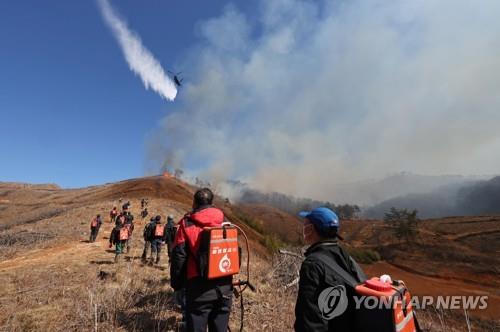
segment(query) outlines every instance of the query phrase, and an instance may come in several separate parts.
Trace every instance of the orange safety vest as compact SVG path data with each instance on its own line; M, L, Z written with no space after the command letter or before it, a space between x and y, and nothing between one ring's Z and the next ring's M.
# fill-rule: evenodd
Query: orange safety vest
M119 235L119 239L122 240L128 240L129 236L129 231L126 227L122 227L120 230Z
M158 224L157 223L155 230L155 237L162 237L164 234L164 225Z

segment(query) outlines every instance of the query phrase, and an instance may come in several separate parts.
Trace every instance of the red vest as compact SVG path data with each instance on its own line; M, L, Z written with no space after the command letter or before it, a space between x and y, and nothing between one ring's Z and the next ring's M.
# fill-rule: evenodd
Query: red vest
M185 242L189 252L187 262L187 280L198 276L198 269L196 261L196 257L200 245L201 233L205 227L217 227L221 226L224 220L224 215L222 211L214 207L209 207L187 215L181 220L179 230L176 236L174 247Z

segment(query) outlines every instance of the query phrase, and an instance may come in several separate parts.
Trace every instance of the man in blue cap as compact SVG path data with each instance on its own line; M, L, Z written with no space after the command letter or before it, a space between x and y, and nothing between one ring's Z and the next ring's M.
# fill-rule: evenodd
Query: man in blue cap
M304 242L310 246L305 253L306 258L302 264L300 272L299 290L295 310L296 321L294 327L296 331L340 331L345 332L354 331L354 316L355 312L352 283L360 283L366 280L366 276L358 265L338 243L341 238L338 233L340 222L336 214L331 210L325 207L320 207L310 211L298 214L304 218L303 231Z

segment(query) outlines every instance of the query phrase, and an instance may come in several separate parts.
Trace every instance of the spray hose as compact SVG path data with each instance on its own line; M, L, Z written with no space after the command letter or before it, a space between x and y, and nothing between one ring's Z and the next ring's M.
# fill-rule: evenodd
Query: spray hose
M248 238L245 232L238 226L234 224L230 224L235 227L240 231L243 236L245 240L247 256L246 269L246 274L247 278L244 280L233 281L233 286L238 286L239 290L234 289L234 293L236 297L240 297L240 308L241 312L240 325L240 332L243 331L244 314L244 310L243 293L247 288L247 287L254 292L256 291L255 287L250 283L250 258L249 243Z
M233 282L233 286L243 286L243 289L240 289L240 293L244 291L247 287L251 289L251 290L255 292L255 288L250 282L250 258L249 243L248 238L245 232L238 226L234 224L230 224L233 226L237 228L243 235L245 241L247 256L246 270L247 280L240 280Z

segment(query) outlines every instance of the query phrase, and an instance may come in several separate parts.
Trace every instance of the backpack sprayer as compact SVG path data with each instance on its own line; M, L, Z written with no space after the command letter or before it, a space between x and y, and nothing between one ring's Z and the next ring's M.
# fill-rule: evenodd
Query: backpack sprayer
M206 260L206 263L200 262L202 267L200 270L205 272L206 279L213 279L235 275L240 272L241 262L241 248L238 241L238 230L244 236L247 253L246 272L246 280L240 280L233 281L233 291L236 298L240 298L241 319L240 328L241 332L243 329L244 313L243 292L248 288L255 292L255 288L250 282L250 255L248 238L245 232L238 226L229 222L225 222L219 227L210 227L204 228L201 239L200 250L200 261Z

